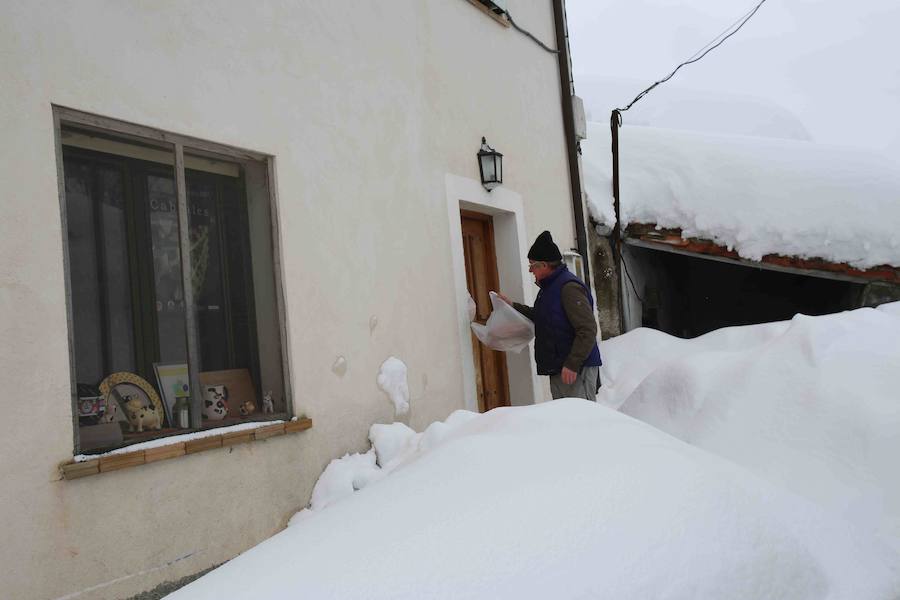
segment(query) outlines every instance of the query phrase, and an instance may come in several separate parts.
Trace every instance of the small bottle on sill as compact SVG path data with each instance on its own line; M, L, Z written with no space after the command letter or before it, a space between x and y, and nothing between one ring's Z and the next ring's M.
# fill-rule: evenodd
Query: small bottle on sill
M185 397L180 397L177 399L173 410L177 427L185 429L190 428L190 421L189 398Z

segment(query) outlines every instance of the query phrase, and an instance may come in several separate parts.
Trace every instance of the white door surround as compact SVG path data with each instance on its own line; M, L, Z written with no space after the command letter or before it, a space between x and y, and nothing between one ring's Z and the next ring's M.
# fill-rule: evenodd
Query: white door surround
M493 222L498 272L501 291L512 298L532 304L534 294L526 266L527 244L522 200L519 194L501 185L488 193L477 180L446 173L445 180L454 285L457 301L457 316L466 409L478 412L474 362L468 315L468 294L462 238L460 210L468 210L493 216ZM532 404L541 401L542 386L533 366L533 343L520 353L507 353L510 402L512 406Z

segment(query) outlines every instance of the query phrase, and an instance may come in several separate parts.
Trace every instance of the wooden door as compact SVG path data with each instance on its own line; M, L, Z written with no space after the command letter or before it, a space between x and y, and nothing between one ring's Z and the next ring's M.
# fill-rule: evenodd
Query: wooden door
M468 292L476 303L476 322L484 325L491 312L490 290L497 291L499 287L492 221L490 216L468 211L461 211L463 244ZM472 334L472 340L475 366L477 394L480 411L484 412L500 406L509 406L509 398L506 359L504 352L495 351L485 346Z

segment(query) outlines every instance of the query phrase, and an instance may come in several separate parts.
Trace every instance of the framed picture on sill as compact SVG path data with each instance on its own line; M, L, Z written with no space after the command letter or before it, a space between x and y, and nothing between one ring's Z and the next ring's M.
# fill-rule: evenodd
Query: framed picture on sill
M174 407L179 398L186 398L190 396L190 384L187 363L154 363L154 368L167 421L171 426L175 426Z

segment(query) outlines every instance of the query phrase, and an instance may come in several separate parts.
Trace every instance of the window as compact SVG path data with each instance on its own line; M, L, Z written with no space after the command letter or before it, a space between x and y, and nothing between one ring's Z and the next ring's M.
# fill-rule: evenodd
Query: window
M277 280L274 265L272 202L268 183L271 158L58 108L63 210L64 215L77 452L97 452L153 438L246 421L286 416L289 404L283 369Z

